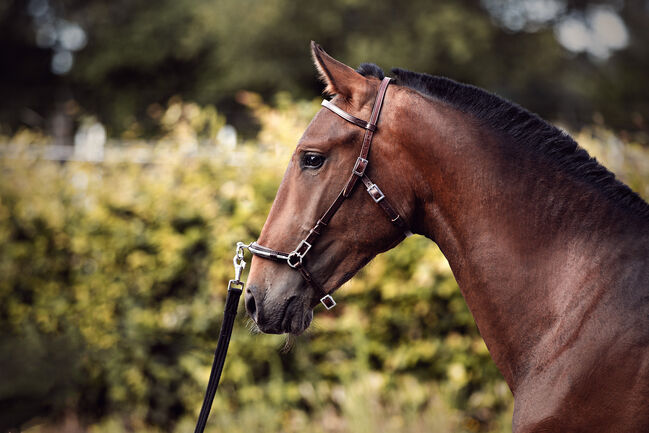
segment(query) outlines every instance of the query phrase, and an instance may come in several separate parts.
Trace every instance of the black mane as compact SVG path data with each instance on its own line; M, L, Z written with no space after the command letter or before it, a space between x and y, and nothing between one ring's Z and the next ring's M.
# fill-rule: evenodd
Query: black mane
M379 78L381 81L384 77L384 72L380 67L375 64L371 63L362 63L356 71L364 76L373 76Z
M473 116L490 128L520 143L525 143L533 149L548 157L561 169L594 186L608 197L648 218L649 216L649 205L626 185L616 179L615 175L599 163L574 141L568 134L514 103L474 86L460 83L447 78L428 75L396 68L391 71L395 79L395 84L410 88L423 94L440 100L461 111ZM382 80L384 73L377 65L364 63L356 70L364 76L374 76Z

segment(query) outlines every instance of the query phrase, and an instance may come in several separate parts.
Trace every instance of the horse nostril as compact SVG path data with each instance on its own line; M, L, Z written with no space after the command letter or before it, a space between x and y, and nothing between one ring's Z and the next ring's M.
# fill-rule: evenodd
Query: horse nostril
M248 313L255 323L257 322L257 312L256 303L254 297L254 296L251 291L248 289L246 290L245 299L245 306Z

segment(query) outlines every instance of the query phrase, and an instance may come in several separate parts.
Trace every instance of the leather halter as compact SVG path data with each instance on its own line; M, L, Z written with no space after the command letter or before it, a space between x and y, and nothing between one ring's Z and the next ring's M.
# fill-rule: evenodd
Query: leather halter
M349 179L338 196L305 237L292 252L286 253L263 246L255 242L251 243L248 248L253 255L263 258L287 263L290 267L300 272L305 281L319 293L321 303L329 310L337 304L333 299L312 276L304 265L303 260L330 221L342 204L351 194L359 179L363 182L368 193L375 203L379 204L392 223L403 232L406 237L412 234L401 216L395 210L378 186L370 180L365 173L368 163L368 156L374 133L377 129L377 123L387 89L391 79L387 76L381 82L369 121L362 120L346 112L327 100L322 100L322 106L328 109L342 118L351 123L365 129L365 132L359 156L356 161Z

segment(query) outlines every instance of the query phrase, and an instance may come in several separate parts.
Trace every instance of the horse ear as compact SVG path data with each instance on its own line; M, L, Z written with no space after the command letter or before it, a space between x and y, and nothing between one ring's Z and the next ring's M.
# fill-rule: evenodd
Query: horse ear
M321 80L327 85L322 93L339 95L349 100L354 92L354 89L359 89L363 88L367 81L365 77L358 73L352 68L338 61L329 55L315 42L311 40L311 51L314 63L319 73Z

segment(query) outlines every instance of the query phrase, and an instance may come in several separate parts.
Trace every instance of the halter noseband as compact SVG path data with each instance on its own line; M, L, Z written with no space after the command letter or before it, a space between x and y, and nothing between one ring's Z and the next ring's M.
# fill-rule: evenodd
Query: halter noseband
M271 249L254 242L249 245L248 249L254 255L262 258L276 261L285 262L292 268L300 272L305 281L319 293L320 301L328 310L337 305L333 299L312 276L303 263L304 258L342 204L351 194L359 179L363 182L368 193L375 203L379 204L392 223L402 231L406 237L411 234L404 220L395 210L378 186L370 180L365 173L368 163L368 157L369 151L386 92L391 79L387 76L381 82L369 121L362 120L346 112L327 100L321 101L323 106L347 121L365 129L365 132L359 156L356 161L349 179L338 196L305 237L292 252L287 253Z

